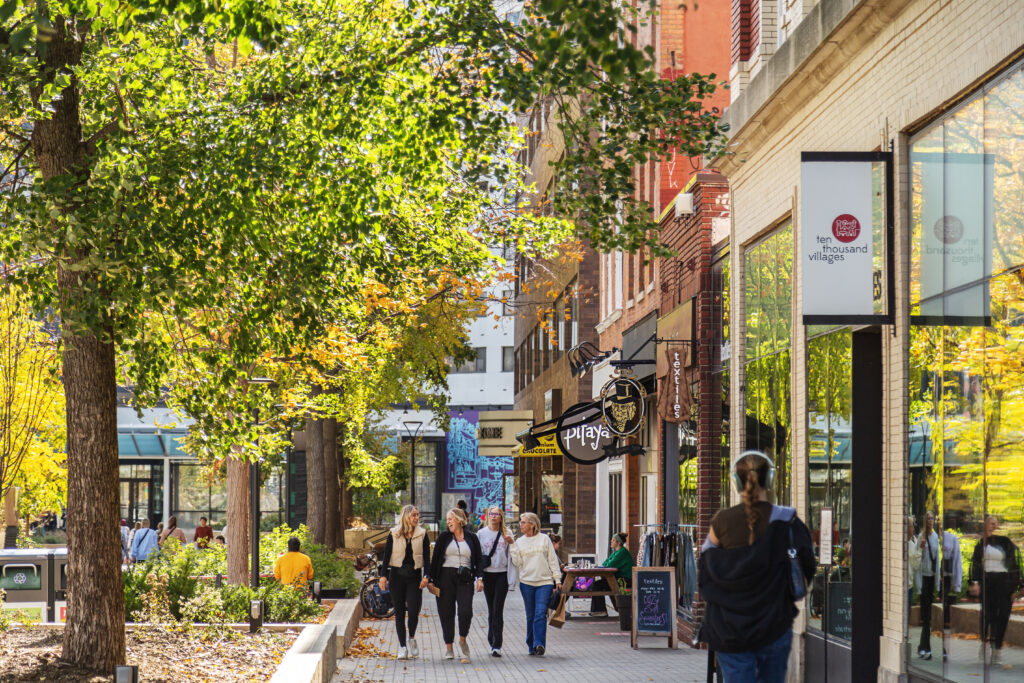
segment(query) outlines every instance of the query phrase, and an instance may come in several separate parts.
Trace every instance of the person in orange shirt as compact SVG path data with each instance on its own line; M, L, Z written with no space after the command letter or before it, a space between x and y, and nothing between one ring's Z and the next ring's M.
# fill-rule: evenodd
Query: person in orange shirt
M313 570L310 558L306 555L300 552L300 540L296 537L291 537L288 542L288 551L279 557L275 565L274 574L275 578L285 585L290 585L305 590L309 581L313 578Z

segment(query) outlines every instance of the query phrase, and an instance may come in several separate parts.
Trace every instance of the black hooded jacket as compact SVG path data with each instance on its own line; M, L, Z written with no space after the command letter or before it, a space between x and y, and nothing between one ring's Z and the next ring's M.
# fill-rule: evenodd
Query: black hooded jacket
M707 603L699 638L715 651L730 653L752 651L774 642L790 628L798 611L790 595L789 529L792 524L793 544L797 551L797 556L807 583L813 578L816 565L811 537L806 525L796 516L792 508L775 507L768 528L752 545L726 549L713 546L702 551L698 566L699 596Z

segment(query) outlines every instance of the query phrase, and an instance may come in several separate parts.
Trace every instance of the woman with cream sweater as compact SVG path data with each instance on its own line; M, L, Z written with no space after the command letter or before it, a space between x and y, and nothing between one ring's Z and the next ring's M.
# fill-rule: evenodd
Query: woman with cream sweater
M520 516L520 527L524 534L510 547L510 559L517 570L526 613L527 631L527 644L530 655L544 656L546 643L547 609L553 590L560 590L560 568L557 554L548 536L540 533L540 521L536 514L528 512Z

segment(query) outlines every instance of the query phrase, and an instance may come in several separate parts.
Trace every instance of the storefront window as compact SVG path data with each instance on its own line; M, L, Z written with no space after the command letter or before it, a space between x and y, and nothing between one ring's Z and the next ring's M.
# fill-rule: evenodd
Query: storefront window
M1011 680L1024 668L1024 642L1015 629L1024 601L1013 601L1013 565L1024 542L1024 256L1024 118L1024 76L1019 65L960 108L916 137L911 144L912 226L915 232L911 287L916 325L911 328L909 396L910 400L907 553L909 565L932 566L936 578L928 580L923 569L908 573L909 609L907 655L910 666L950 681ZM940 549L933 565L929 563L930 537ZM919 656L922 649L931 650L931 658ZM930 522L936 535L923 533Z
M852 619L853 538L852 534L851 497L852 452L851 447L851 348L852 336L848 327L814 337L808 341L807 370L809 446L808 461L808 522L817 553L823 536L829 533L833 550L831 567L820 567L813 580L808 600L809 623L812 628L827 631L830 637L850 639ZM832 529L822 529L820 513L824 506L832 510Z
M226 509L227 499L225 479L217 473L198 463L172 463L171 468L171 480L172 487L171 514L177 517L178 525L183 529L195 528L199 523L199 518L205 516L213 528L220 529L226 525ZM261 503L267 495L265 491Z
M793 238L792 225L788 224L746 250L744 287L746 352L745 359L745 448L761 450L774 460L776 465L775 496L779 504L788 505L790 498L790 455L791 417L790 413L791 313L793 256Z

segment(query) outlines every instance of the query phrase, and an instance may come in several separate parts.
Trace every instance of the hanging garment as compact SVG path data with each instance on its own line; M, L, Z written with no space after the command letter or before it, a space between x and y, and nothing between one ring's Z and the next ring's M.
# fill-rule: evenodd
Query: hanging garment
M683 582L681 583L682 591L681 603L685 607L691 607L696 588L696 563L694 550L692 541L689 535L681 535L682 543L680 551L680 560L679 564L683 566Z
M645 539L643 550L643 560L641 566L655 566L656 554L657 550L658 534L655 532L648 535Z

